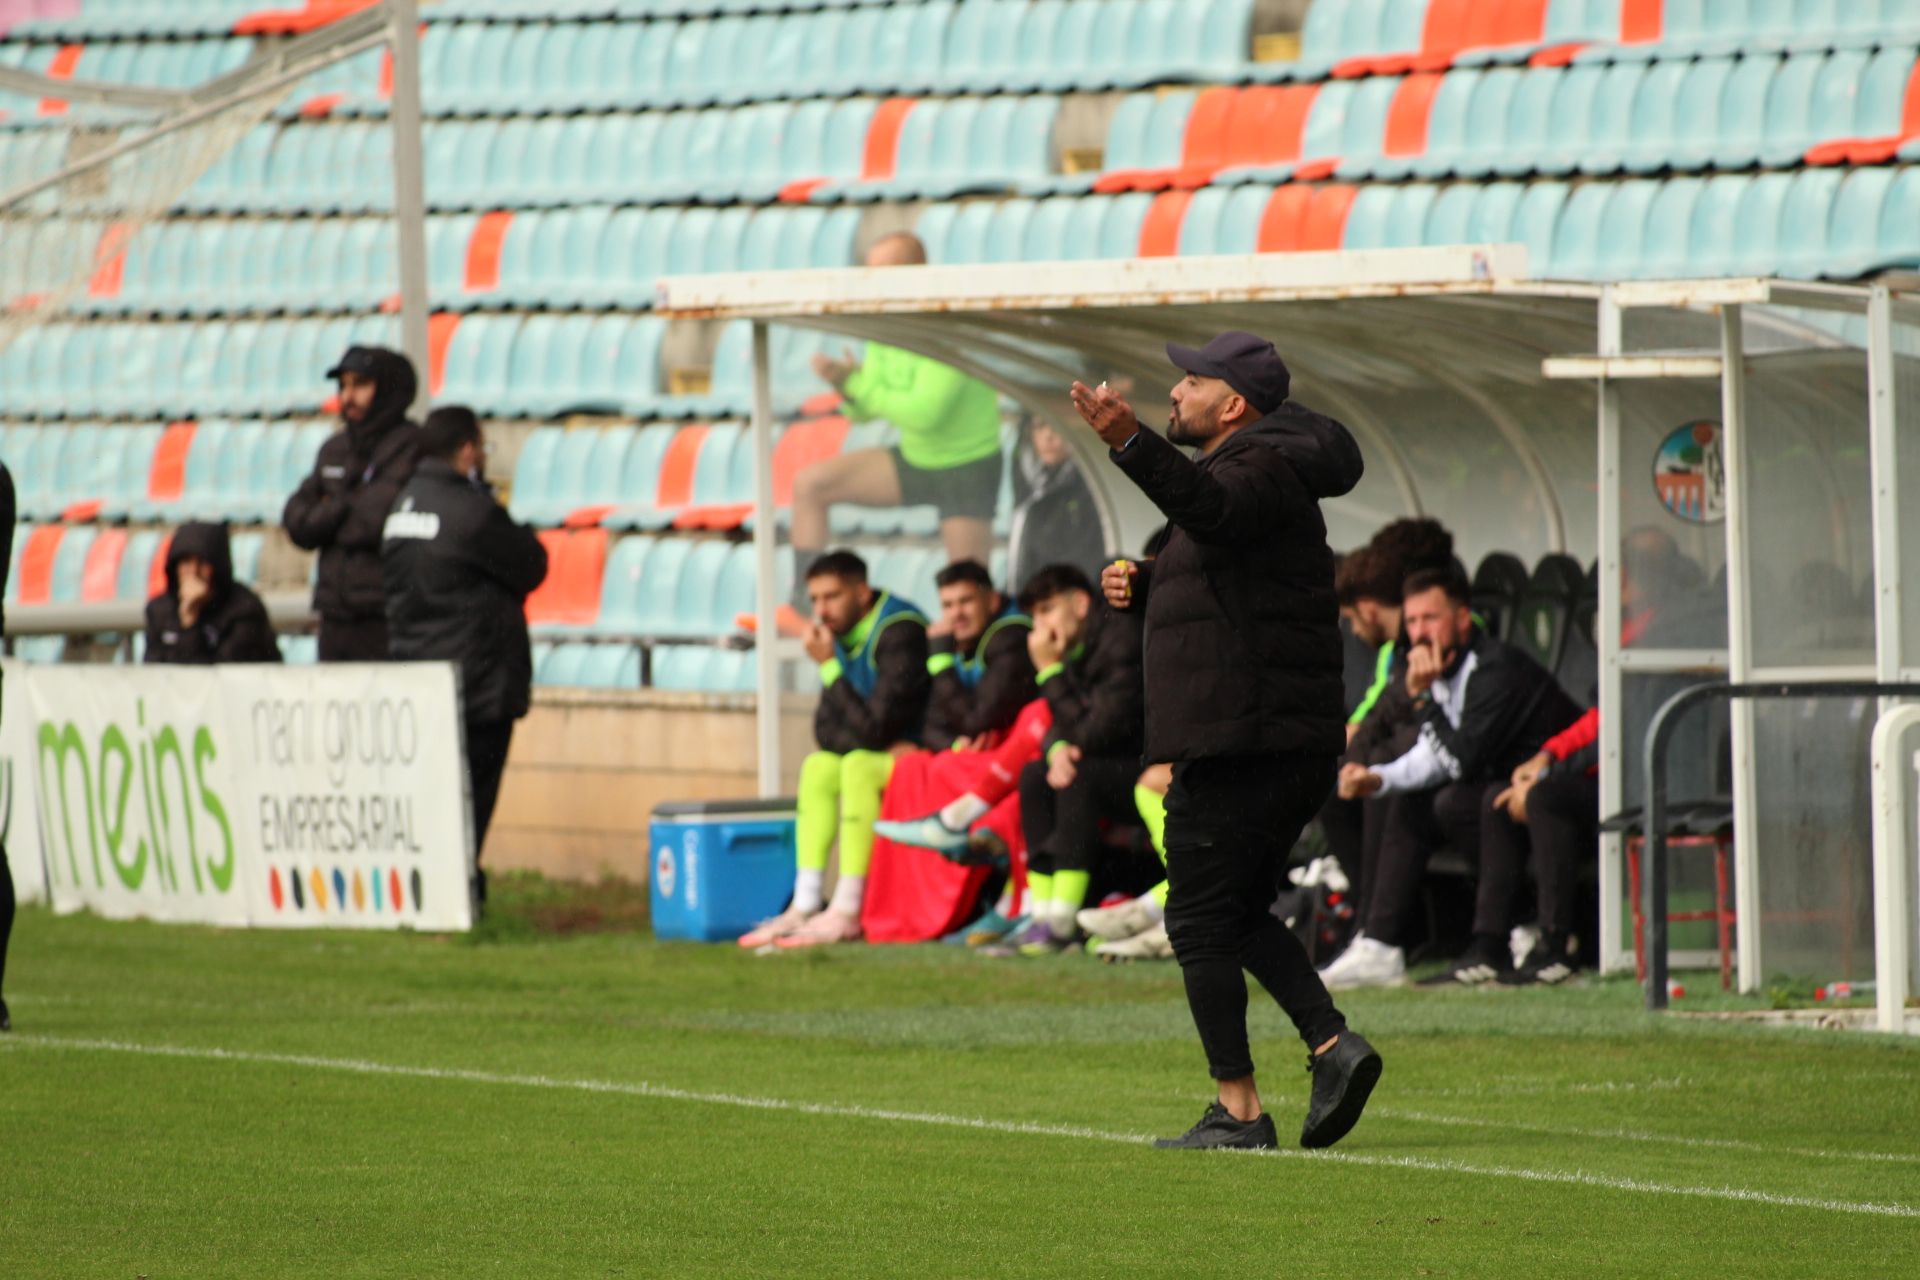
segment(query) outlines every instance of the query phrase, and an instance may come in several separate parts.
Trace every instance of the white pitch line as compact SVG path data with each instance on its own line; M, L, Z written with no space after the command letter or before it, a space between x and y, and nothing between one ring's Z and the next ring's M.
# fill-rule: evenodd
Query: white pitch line
M0 1041L8 1049L43 1048L121 1053L152 1057L301 1067L358 1074L625 1096L788 1113L939 1126L1022 1136L1062 1137L1133 1145L1150 1143L1151 1136L1083 1127L682 1089L643 1082L621 1082L384 1063L370 1060L46 1036L12 1035ZM1795 1208L1847 1214L1920 1219L1920 1208L1903 1204L1856 1201L1784 1194L1737 1187L1673 1184L1607 1174L1483 1165L1421 1157L1280 1148L1270 1151L1235 1154L1313 1160L1364 1167L1391 1168Z
M1920 1154L1782 1147L1743 1140L1667 1134L1621 1128L1582 1128L1545 1125L1528 1122L1444 1115L1374 1106L1370 1112L1377 1117L1442 1126L1505 1130L1592 1140L1620 1140L1683 1147L1745 1151L1802 1158L1873 1163L1920 1163Z

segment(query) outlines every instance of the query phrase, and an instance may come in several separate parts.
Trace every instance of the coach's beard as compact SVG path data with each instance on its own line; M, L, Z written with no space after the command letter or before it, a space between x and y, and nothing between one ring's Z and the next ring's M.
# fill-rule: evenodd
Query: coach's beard
M1170 410L1167 431L1167 440L1177 445L1187 446L1204 444L1210 437L1199 433L1191 427L1182 419L1177 406Z

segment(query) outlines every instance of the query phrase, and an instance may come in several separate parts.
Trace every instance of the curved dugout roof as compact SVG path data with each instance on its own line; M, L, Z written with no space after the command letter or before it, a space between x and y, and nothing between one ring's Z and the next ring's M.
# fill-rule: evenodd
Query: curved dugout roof
M673 317L764 320L814 328L914 349L982 376L1028 410L1059 422L1089 465L1117 546L1135 546L1159 520L1136 492L1098 458L1098 445L1073 416L1065 391L1074 378L1124 387L1145 422L1159 426L1174 373L1163 354L1166 341L1197 343L1224 329L1247 329L1271 338L1290 364L1294 398L1344 421L1363 445L1368 473L1353 494L1324 506L1335 546L1357 545L1384 521L1409 513L1434 513L1454 527L1469 558L1493 549L1595 553L1595 397L1591 381L1543 379L1544 358L1595 351L1596 287L1524 283L1524 250L1517 245L1204 259L813 271L671 278L660 283L658 310Z

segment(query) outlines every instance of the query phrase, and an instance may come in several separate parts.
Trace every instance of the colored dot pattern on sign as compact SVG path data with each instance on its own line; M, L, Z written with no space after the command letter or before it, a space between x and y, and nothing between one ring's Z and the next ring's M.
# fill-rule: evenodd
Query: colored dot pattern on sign
M422 908L422 879L418 869L410 871L404 879L399 868L354 869L350 874L335 867L330 875L318 869L268 867L268 892L274 911L304 912L310 909L321 913L355 912L398 913Z

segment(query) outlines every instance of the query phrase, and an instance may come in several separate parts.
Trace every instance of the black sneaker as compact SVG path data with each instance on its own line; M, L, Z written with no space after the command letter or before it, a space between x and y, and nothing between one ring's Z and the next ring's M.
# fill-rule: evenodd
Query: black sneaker
M4 1000L0 1000L0 1032L11 1032L11 1027L9 1012Z
M1154 1147L1164 1149L1273 1149L1277 1147L1277 1134L1270 1115L1264 1113L1252 1121L1244 1122L1234 1119L1224 1106L1217 1101L1209 1106L1199 1122L1179 1138L1155 1139Z
M1309 1056L1308 1069L1313 1078L1310 1107L1301 1132L1301 1146L1308 1148L1325 1148L1339 1141L1355 1126L1382 1071L1382 1059L1369 1043L1356 1032L1344 1029L1333 1046L1323 1054Z
M1512 972L1510 955L1495 943L1477 943L1465 955L1440 972L1419 981L1416 985L1423 987L1483 986L1501 980L1504 975Z
M1559 985L1571 980L1577 973L1567 944L1544 938L1529 953L1526 960L1519 969L1500 975L1499 982L1506 986Z

